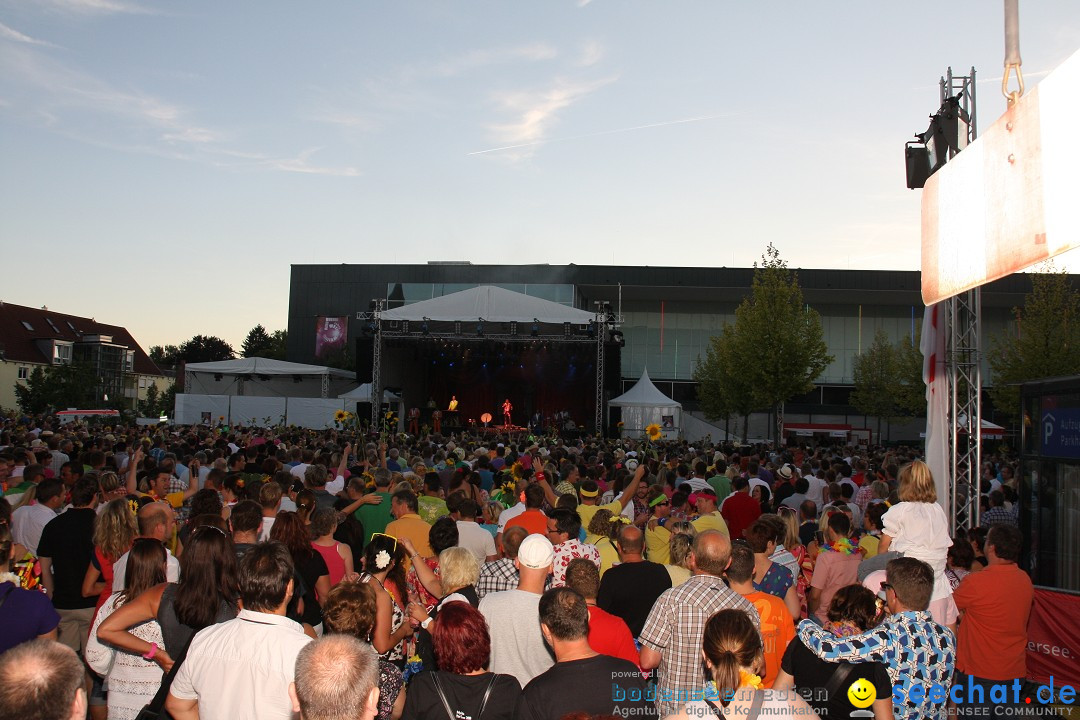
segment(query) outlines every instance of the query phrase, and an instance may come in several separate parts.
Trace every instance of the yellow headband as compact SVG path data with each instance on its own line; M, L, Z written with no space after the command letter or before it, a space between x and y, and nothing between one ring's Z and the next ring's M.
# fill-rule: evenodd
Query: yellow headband
M598 496L598 490L589 491L583 489L579 489L579 492L582 497L592 498Z

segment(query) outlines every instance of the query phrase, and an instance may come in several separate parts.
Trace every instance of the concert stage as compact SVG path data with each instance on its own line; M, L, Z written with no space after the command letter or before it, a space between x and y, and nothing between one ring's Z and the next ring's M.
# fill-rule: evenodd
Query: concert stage
M467 427L489 435L529 433L536 413L540 414L542 426L546 428L556 414L565 412L579 426L591 425L594 412L596 373L595 343L560 343L548 340L532 342L507 342L498 340L385 338L382 352L382 386L402 392L406 408L421 407L421 423L432 427L431 410L426 407L431 399L442 413L441 427L444 432ZM503 426L502 403L508 398L513 406L509 428ZM456 397L458 404L456 412L446 410L451 397ZM490 413L492 420L485 428L481 415ZM606 349L608 353L618 353L618 346ZM612 390L618 390L616 375ZM611 367L616 371L619 366L616 361Z

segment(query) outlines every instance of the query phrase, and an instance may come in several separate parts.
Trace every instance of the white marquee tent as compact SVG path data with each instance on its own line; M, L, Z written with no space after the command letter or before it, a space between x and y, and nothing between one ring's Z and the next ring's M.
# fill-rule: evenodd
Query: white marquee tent
M660 425L666 439L677 438L682 427L682 408L681 404L665 395L654 385L649 377L646 369L637 383L625 393L609 401L608 405L622 408L623 435L638 436L644 433L645 427L654 423Z
M177 395L173 421L182 424L214 424L226 422L231 425L261 426L288 424L312 428L334 427L333 414L345 407L345 401L335 397L356 384L354 373L333 368L256 357L185 365L184 392Z

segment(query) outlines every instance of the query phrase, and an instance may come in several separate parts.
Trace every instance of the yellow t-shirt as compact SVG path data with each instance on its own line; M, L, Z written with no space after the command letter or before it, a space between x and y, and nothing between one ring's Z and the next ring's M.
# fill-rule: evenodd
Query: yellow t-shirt
M607 538L599 538L597 542L593 543L599 552L601 560L600 571L601 579L604 573L614 565L620 563L620 557L612 542Z
M692 522L692 523L699 533L708 530L717 530L730 537L730 534L726 522L718 510L710 514L701 516Z
M858 547L865 550L864 559L870 558L877 555L880 541L880 537L868 533L863 535L859 542Z
M577 506L577 512L581 520L581 523L586 532L586 543L595 545L600 536L594 535L588 531L588 526L597 512L602 509L606 509L617 515L621 513L623 508L622 504L617 500L604 505L587 505L581 504Z
M657 524L653 527L646 527L645 534L645 540L647 552L647 559L653 562L666 565L669 561L670 557L669 550L669 544L671 533L667 528Z

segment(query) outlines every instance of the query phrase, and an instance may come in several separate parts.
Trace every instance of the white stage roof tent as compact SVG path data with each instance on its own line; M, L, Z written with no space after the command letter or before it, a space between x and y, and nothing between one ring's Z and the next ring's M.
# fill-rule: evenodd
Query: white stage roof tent
M489 322L533 322L559 324L564 323L585 324L596 319L593 313L546 300L490 285L483 285L478 287L415 303L382 312L381 317L382 321L412 321L419 322L425 320L447 322L483 320Z
M682 426L682 408L681 404L665 395L654 385L649 377L646 369L637 383L625 393L609 401L608 405L622 408L623 435L635 436L642 434L646 426L653 424L661 425L665 438L676 438ZM670 418L668 423L663 422L665 418Z

